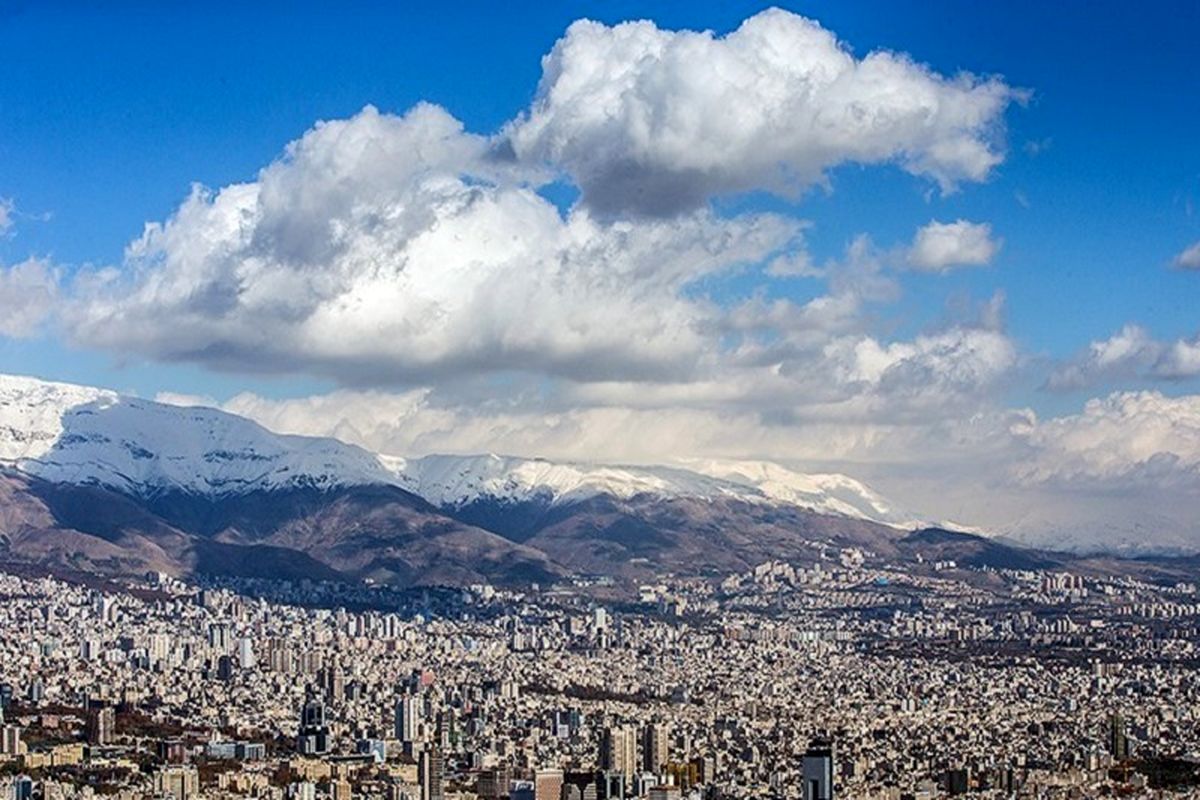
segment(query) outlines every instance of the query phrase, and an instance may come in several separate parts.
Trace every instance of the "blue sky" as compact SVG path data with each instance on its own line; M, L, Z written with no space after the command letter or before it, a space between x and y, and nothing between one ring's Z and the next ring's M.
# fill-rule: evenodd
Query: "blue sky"
M520 4L500 15L491 4L454 4L412 9L365 3L342 5L336 13L317 4L28 3L0 18L0 41L8 67L0 88L0 192L33 218L21 219L17 234L0 242L0 256L11 262L36 253L65 265L115 263L146 221L166 218L196 181L214 187L249 178L316 120L350 116L368 103L399 113L421 99L442 104L474 131L493 132L530 102L540 73L539 60L573 19L654 19L662 26L729 31L763 5L727 2L678 4L596 3ZM923 199L930 187L898 171L848 166L834 170L831 194L812 189L799 204L774 203L815 222L809 243L817 258L834 257L856 233L866 232L882 244L899 242L932 216L987 218L1005 243L993 267L952 277L916 280L894 317L901 328L917 328L942 310L941 296L957 290L981 297L1003 288L1012 332L1032 353L1063 357L1135 319L1163 338L1194 334L1200 285L1194 276L1166 269L1172 257L1200 236L1200 159L1195 42L1199 12L1194 4L893 2L783 4L834 31L860 55L879 47L902 51L946 74L959 70L1002 75L1010 84L1032 90L1032 100L1006 114L1009 156L990 181L945 198ZM179 380L187 390L221 394L255 380L118 364L123 360L68 353L53 343L25 343L0 350L9 367L153 392ZM1026 401L1040 406L1058 399L1030 395ZM265 391L294 391L271 381Z
M1068 474L1106 492L1166 457L1196 487L1200 453L1171 443L1191 437L1173 426L1200 406L1200 271L1175 265L1200 237L1200 74L1196 62L1200 7L1189 3L783 2L790 15L770 16L759 3L610 3L490 4L0 3L0 200L11 203L0 244L0 313L25 322L0 323L0 371L114 387L152 397L164 391L219 402L280 428L341 435L382 450L503 449L530 454L641 459L713 453L847 463L899 486L907 452L936 443L943 460L1047 458L1039 486ZM1004 94L964 136L998 155L995 164L938 190L938 169L905 158L946 159L965 129L949 126L933 145L894 124L886 142L808 142L802 103L793 129L770 122L796 95L758 93L762 80L733 87L728 104L753 94L763 106L736 111L770 136L722 150L723 122L704 102L703 64L641 62L642 92L623 112L684 113L692 149L637 155L637 130L578 124L622 71L587 48L616 46L627 20L651 20L637 46L684 41L674 31L713 31L712 50L772 71L724 38L745 22L766 37L804 17L832 32L861 68L877 50L925 65L869 102L884 105L898 92L941 91L943 104L983 102L989 85ZM425 173L485 186L525 251L511 263L484 219L464 219L403 170L407 147L434 147ZM695 149L719 162L701 183L699 204L679 196L662 220L646 207L596 199L632 157L658 191L686 185ZM918 270L916 240L922 227L958 221L987 238L988 254ZM1132 434L1120 468L1094 458L1125 445L1066 435L1107 425L1088 400L1155 425L1152 448ZM398 211L450 215L458 245L428 255L391 222ZM562 55L569 75L610 75L567 101L539 94L544 55ZM827 179L782 189L754 162L755 150L778 146L783 166L801 172L815 157ZM331 183L325 171L364 140L391 154L352 164ZM807 277L776 277L766 266L782 249L816 267ZM517 172L500 176L480 148L485 141L512 143ZM222 188L242 183L296 194L248 206ZM143 261L125 254L149 222L162 227ZM568 283L535 304L556 263L573 264ZM241 244L224 213L264 214ZM667 434L613 436L606 426L618 418ZM320 120L344 121L344 138L332 144L311 131ZM558 230L523 192L529 189L558 204ZM288 143L312 147L312 162L278 162ZM804 21L784 57L804 63ZM1130 391L1143 391L1162 413L1133 409ZM308 235L341 224L356 232L349 240ZM434 104L446 116L404 117L418 103ZM847 252L864 235L869 241L855 262ZM444 131L452 118L477 139ZM52 306L34 315L29 304L49 295ZM866 146L884 146L884 155L857 157ZM603 26L567 30L583 17ZM381 316L341 316L353 306ZM963 493L952 513L979 498ZM187 201L197 183L212 193Z

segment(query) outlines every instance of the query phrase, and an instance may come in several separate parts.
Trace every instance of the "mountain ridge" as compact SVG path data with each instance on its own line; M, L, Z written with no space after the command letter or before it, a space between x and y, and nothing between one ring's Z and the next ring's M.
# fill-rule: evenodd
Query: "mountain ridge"
M447 510L485 499L515 502L544 500L553 506L607 495L624 501L641 494L677 498L735 498L748 502L794 505L814 512L914 527L919 523L861 483L845 475L800 473L769 462L707 460L660 466L590 464L498 455L430 455L412 458L383 455L333 439L274 433L249 419L210 407L169 405L93 388L0 374L0 463L49 481L101 485L143 498L175 490L212 497L291 488L333 489L351 486L394 485Z
M800 472L772 462L696 459L655 466L596 464L494 455L431 455L411 458L383 455L333 439L274 433L250 419L209 407L169 405L94 388L0 375L0 558L50 562L66 568L113 572L157 571L294 576L396 584L488 582L518 584L553 582L570 574L604 575L634 582L664 574L709 575L739 571L771 559L811 565L854 549L878 566L952 559L967 566L1053 569L1071 560L919 520L849 475ZM1150 565L1160 575L1174 568Z

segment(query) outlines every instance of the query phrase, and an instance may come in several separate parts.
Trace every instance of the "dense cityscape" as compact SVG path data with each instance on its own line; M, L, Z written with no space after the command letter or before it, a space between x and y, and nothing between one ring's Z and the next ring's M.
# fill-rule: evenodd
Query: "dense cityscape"
M1200 1L569 0L554 3L0 0L0 800L1200 800Z
M1188 796L1200 776L1198 601L1192 583L1161 587L1131 579L1006 570L966 570L951 562L931 564L924 574L861 567L862 553L843 550L804 570L776 561L719 581L671 578L627 592L606 579L578 579L516 591L493 588L399 590L307 582L236 580L196 585L159 575L122 583L69 575L67 581L23 569L0 577L0 699L4 712L0 784L13 799L200 797L572 800L576 798L929 798L955 796L1042 798Z

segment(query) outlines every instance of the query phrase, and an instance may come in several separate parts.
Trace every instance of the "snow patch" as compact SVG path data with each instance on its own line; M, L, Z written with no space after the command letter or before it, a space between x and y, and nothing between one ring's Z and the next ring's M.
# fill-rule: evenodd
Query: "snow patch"
M434 455L411 459L381 455L333 439L275 434L247 419L206 406L184 407L124 396L107 390L0 375L0 464L54 482L101 485L143 498L175 490L208 497L297 488L329 488L381 484L399 486L442 508L453 509L481 500L520 502L535 500L558 506L604 495L624 500L643 495L665 498L734 499L757 503L795 506L821 513L904 526L918 523L866 486L842 474L803 474L769 462L698 460L675 466L609 466L487 455L458 456Z

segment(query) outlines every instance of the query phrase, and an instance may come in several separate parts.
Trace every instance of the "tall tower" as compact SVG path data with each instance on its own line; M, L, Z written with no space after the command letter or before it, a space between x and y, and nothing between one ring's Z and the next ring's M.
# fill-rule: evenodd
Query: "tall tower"
M659 775L667 764L669 755L667 726L662 723L653 723L643 728L642 749L642 761L644 770Z
M620 773L627 785L631 782L637 771L637 739L635 730L623 727L610 727L605 729L601 745L600 761L602 770Z
M825 739L813 739L803 757L803 800L834 800L834 751L832 741Z
M1126 722L1120 713L1114 713L1109 718L1109 749L1114 760L1124 760L1130 758L1131 750Z
M345 698L344 675L338 659L334 657L326 666L321 676L323 687L327 701L331 703L341 702Z
M330 749L329 730L326 721L324 704L310 692L308 697L301 711L299 730L297 740L297 750L303 755L315 755L327 753Z
M444 776L444 767L443 756L438 748L434 747L422 752L418 764L418 778L420 786L421 800L444 800L443 780Z
M419 695L405 694L398 700L395 712L395 737L405 743L411 743L418 740L418 729L421 719L421 707L424 703Z
M88 710L86 729L87 739L90 744L101 746L106 746L113 743L115 736L115 711L110 707L105 706Z

